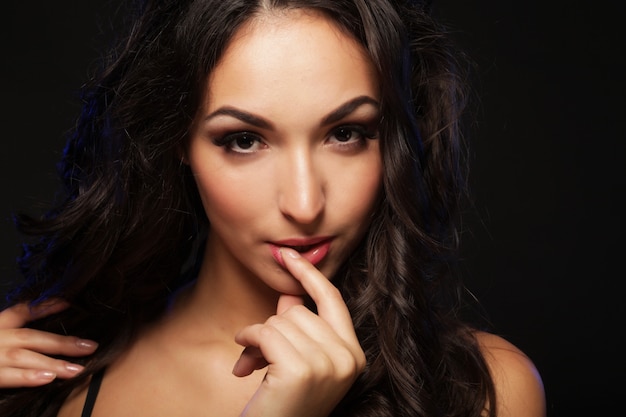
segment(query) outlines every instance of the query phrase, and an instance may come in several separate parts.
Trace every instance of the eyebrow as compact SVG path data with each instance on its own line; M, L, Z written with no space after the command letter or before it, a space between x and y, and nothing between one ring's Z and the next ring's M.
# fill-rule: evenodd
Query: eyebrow
M325 126L336 122L351 114L360 107L366 104L369 104L379 108L379 104L378 101L368 96L359 96L343 104L331 112L326 116L322 119L321 126Z
M237 109L229 106L225 106L220 108L212 113L205 117L205 123L206 122L218 116L223 115L229 116L240 120L246 123L260 128L267 129L272 129L273 125L269 122L261 117L248 112Z
M274 128L273 124L260 116L229 106L225 106L218 109L205 117L204 120L206 122L218 116L223 115L229 116L235 118L253 126L264 129L271 130ZM367 96L359 96L348 101L332 111L322 119L321 126L325 126L336 122L349 115L362 106L368 104L379 107L379 102L371 97Z

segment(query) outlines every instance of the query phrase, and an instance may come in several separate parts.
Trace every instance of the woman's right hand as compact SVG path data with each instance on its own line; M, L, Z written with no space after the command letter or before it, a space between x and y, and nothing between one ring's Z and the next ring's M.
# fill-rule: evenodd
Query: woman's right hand
M92 354L97 348L96 342L71 336L63 336L56 334L22 327L27 323L59 312L68 307L68 303L55 298L33 307L25 303L16 304L0 312L0 388L34 387L46 384L57 378L67 379L75 376L83 370L83 366L63 360L57 359L46 355L60 355L74 357L86 356Z

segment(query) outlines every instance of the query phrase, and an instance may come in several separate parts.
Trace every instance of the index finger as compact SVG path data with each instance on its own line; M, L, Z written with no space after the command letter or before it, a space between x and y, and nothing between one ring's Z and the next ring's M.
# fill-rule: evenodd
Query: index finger
M35 306L31 306L27 303L19 303L7 308L0 312L0 329L7 329L23 327L27 323L59 312L65 309L69 306L69 303L60 299L49 299Z
M339 335L345 336L347 332L356 339L353 322L348 309L338 289L316 268L296 251L289 248L281 248L280 251L287 270L298 280L317 306L318 315L324 319Z

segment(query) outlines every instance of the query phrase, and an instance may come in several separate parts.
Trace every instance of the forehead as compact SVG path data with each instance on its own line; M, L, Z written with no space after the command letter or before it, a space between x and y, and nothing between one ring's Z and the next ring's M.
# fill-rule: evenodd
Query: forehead
M362 45L322 14L303 10L291 10L278 13L263 14L246 23L236 32L217 65L209 76L207 97L205 105L215 109L222 101L235 100L240 104L254 107L261 104L254 99L261 97L267 103L276 100L300 99L337 101L365 94L378 98L377 76L369 57Z

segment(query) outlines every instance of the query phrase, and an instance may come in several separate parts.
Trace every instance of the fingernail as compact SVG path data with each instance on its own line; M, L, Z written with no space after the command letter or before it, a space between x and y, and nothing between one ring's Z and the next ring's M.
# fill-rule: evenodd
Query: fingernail
M236 376L240 376L239 367L240 363L240 359L238 359L235 363L232 370L232 374Z
M297 251L293 250L286 250L284 253L281 247L281 255L284 254L293 259L297 259L301 256L300 255Z
M98 343L94 341L85 339L77 339L76 344L79 348L87 350L93 350L97 348L98 347Z
M83 366L76 364L70 363L66 363L65 365L65 369L73 373L77 373L81 372L84 368Z
M48 371L37 371L35 374L35 378L39 380L44 380L48 381L52 380L56 378L56 374L54 372Z

